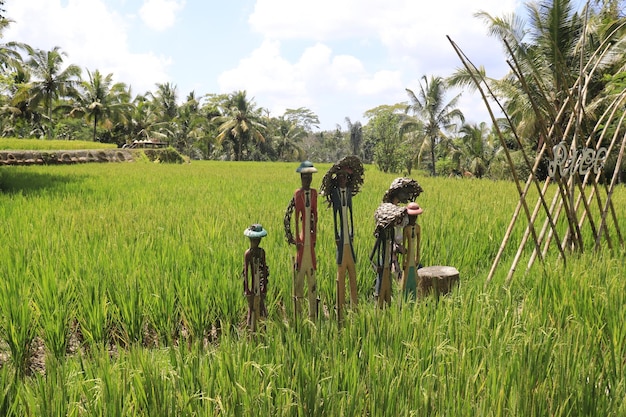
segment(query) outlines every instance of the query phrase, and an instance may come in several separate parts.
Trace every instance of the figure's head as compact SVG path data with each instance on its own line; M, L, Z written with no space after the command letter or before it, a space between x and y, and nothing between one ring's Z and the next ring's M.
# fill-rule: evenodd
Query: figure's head
M415 224L418 215L422 214L423 210L418 204L414 202L409 202L406 207L406 211L408 216L409 224Z
M301 184L303 189L309 189L312 181L312 174L310 173L301 173Z
M258 247L260 243L262 237L266 236L267 232L261 224L253 224L244 230L244 235L248 237L250 241L251 247Z
M309 188L312 181L312 174L317 172L317 170L314 166L310 161L307 160L302 162L295 172L302 174L301 175L302 188L307 189Z
M347 186L348 178L349 173L345 170L340 170L336 175L337 186L340 188L344 188Z

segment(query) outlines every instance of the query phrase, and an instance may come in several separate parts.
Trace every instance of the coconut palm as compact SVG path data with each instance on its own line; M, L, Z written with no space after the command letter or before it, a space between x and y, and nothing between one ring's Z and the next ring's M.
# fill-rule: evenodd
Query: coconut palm
M219 125L218 129L219 133L216 139L220 143L225 139L232 140L236 147L235 160L242 160L244 144L253 139L257 142L265 142L264 134L266 127L261 121L262 117L260 112L253 100L248 100L246 96L246 91L238 91L229 95L220 104L220 108L222 115L214 119Z
M48 139L52 137L53 122L52 115L54 101L61 97L65 97L75 95L76 87L80 81L81 69L75 65L69 65L63 69L63 57L67 55L61 51L59 47L54 47L51 51L36 50L31 52L29 60L25 63L30 70L33 79L29 85L28 91L29 99L32 105L36 106L43 101L44 112L47 116L48 122Z
M625 62L624 19L609 19L610 13L596 13L591 9L584 9L582 14L575 11L573 0L540 1L526 3L529 18L528 23L516 15L505 17L494 17L485 12L476 14L487 23L490 34L502 39L515 70L500 80L488 80L491 86L504 101L504 107L520 137L527 140L534 140L537 147L545 137L545 121L554 121L555 137L561 137L569 116L578 111L575 107L578 102L582 103L589 123L580 125L582 135L586 135L585 129L592 125L594 101L602 95L605 76L623 70ZM457 74L455 83L468 85L467 80ZM556 121L556 116L564 105L566 112ZM577 85L576 80L584 73L583 83Z
M93 138L96 142L97 128L99 124L103 124L107 129L111 129L116 121L125 122L125 115L130 108L129 95L125 83L113 83L113 74L109 74L104 77L97 69L92 73L87 70L89 80L81 83L79 92L76 103L69 115L79 117L85 116L88 120L92 120Z
M361 145L363 141L363 132L362 125L360 121L352 122L348 116L345 119L348 130L352 154L356 156L361 157Z
M276 145L276 149L279 159L285 161L302 160L304 156L304 152L301 146L298 146L307 135L307 131L301 126L294 121L288 120L284 115L278 118L272 118L268 125L274 135L272 138Z
M497 143L497 139L492 133L488 126L484 121L479 124L466 124L461 127L460 131L459 146L458 144L460 166L462 170L471 172L475 177L480 178L484 176L487 172L491 162L499 150Z
M430 149L431 163L431 174L436 177L436 147L446 135L446 131L452 128L456 122L464 123L464 114L456 107L460 96L459 94L446 102L447 85L443 78L433 76L429 79L424 75L422 79L424 83L420 83L420 91L418 95L408 88L406 89L411 103L406 108L406 113L412 113L414 117L422 122L421 127L425 143L424 144Z

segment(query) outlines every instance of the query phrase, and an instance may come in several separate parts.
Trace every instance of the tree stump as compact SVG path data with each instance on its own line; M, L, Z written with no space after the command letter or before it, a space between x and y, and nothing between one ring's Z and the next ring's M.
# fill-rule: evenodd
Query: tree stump
M428 267L424 267L417 270L418 275L417 292L418 298L423 298L432 292L434 293L437 299L442 295L449 294L454 286L459 286L459 273L456 268L449 266L430 266Z

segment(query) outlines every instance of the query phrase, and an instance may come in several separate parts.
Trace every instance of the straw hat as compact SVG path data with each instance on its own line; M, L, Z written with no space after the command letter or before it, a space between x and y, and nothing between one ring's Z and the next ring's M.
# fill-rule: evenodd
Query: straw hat
M391 202L393 198L399 196L399 194L403 192L406 194L406 198L399 199L401 203L406 203L410 201L414 201L423 191L422 187L414 180L410 178L404 177L400 177L393 180L389 188L386 192L383 197L383 202Z
M267 235L267 231L265 230L261 224L254 224L245 229L243 234L247 237L252 238L261 238Z
M311 162L307 160L302 162L296 170L297 173L302 173L300 174L307 173L316 173L317 171L312 162Z
M347 174L347 186L351 188L353 197L358 193L363 182L364 167L361 161L357 156L351 155L343 158L334 164L327 172L323 178L320 188L320 194L324 195L329 202L332 189L336 187L337 185L336 179L338 174L342 173L342 172Z
M409 215L415 215L415 216L419 215L423 213L423 210L417 203L413 202L409 202L406 207L408 216Z
M390 203L381 203L375 212L374 216L376 223L376 228L374 234L376 236L384 229L392 225L396 224L403 219L406 211L406 207L400 206Z

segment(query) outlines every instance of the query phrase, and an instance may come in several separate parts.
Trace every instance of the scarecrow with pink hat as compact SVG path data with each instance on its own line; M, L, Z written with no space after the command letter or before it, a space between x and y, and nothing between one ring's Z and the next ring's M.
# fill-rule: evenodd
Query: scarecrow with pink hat
M245 252L244 257L243 279L244 293L248 302L247 326L255 332L258 318L267 316L267 310L265 304L265 298L267 290L269 271L266 261L265 251L259 246L261 239L268 234L261 224L253 224L244 230L244 235L249 238L250 246Z
M315 249L317 230L317 190L311 188L312 176L317 170L310 161L303 161L295 171L301 175L301 188L296 190L286 210L284 218L284 225L285 235L288 243L296 246L296 257L294 263L294 285L293 289L294 307L294 319L298 316L300 309L300 301L304 296L304 280L307 279L308 286L309 318L313 320L317 318L319 301L317 296L316 275L316 262ZM291 217L295 210L295 238L291 230Z
M353 307L358 304L356 273L356 260L353 243L354 230L352 204L352 198L358 193L363 182L363 164L357 156L346 156L332 166L323 178L320 192L326 199L329 207L333 207L334 233L336 248L336 258L338 269L336 282L337 287L336 310L338 321L342 321L342 310L345 303L346 281L346 273L349 278L350 299Z
M409 202L406 206L406 212L408 219L408 223L403 229L403 246L405 250L403 257L403 266L402 291L406 299L411 297L416 298L417 294L417 270L420 266L420 247L421 231L420 227L417 223L417 216L423 213L423 209L415 202Z

